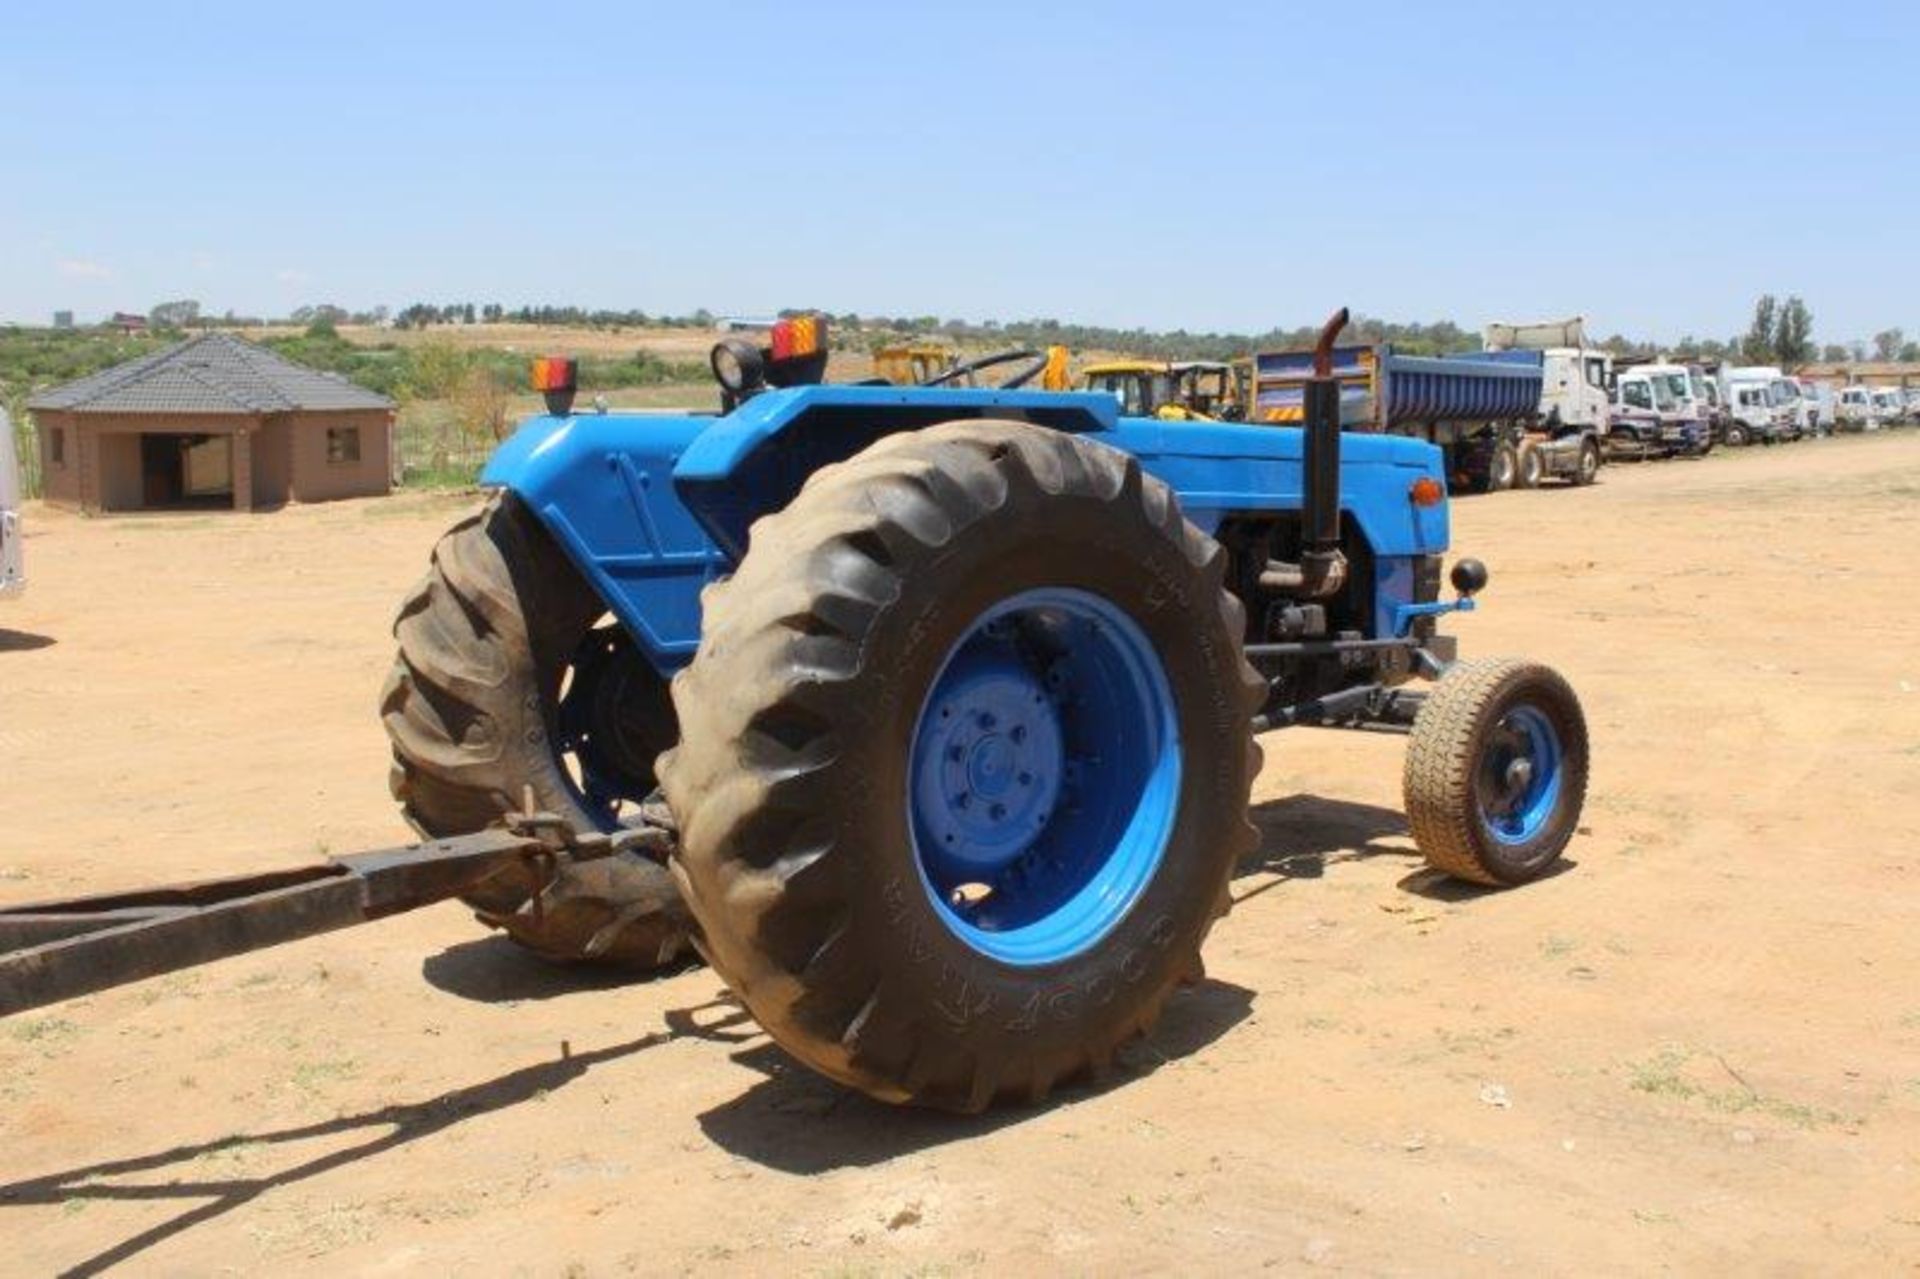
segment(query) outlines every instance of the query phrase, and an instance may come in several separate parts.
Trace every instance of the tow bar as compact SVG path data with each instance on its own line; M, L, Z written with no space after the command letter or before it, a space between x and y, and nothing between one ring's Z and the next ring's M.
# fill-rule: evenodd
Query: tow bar
M274 945L378 920L459 896L485 880L502 874L525 874L532 885L526 909L539 912L544 892L561 862L591 861L628 851L664 861L675 835L660 825L608 833L580 833L555 814L533 810L530 794L522 811L506 816L503 829L339 857L320 864L247 875L0 908L0 1017Z

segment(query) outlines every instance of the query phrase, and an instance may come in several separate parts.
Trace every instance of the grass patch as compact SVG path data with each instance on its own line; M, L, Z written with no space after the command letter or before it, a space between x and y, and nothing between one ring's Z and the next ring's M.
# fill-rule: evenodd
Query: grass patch
M31 1018L24 1022L8 1027L8 1036L18 1042L51 1047L69 1042L79 1035L79 1027L67 1019L56 1017Z
M358 1062L351 1059L331 1059L301 1063L293 1072L292 1081L295 1086L308 1093L317 1093L326 1085L354 1078L360 1069Z
M1683 1045L1669 1044L1631 1067L1629 1086L1635 1091L1704 1105L1710 1110L1726 1114L1760 1114L1806 1129L1835 1125L1856 1126L1863 1120L1827 1109L1762 1094L1748 1085L1718 1053L1699 1053ZM1701 1080L1697 1073L1710 1060L1727 1076L1732 1087L1722 1087Z

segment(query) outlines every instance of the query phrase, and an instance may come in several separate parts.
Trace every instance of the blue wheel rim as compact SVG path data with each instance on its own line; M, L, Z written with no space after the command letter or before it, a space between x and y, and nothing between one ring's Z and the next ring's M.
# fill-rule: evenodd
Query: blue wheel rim
M1491 837L1502 845L1517 846L1531 842L1540 834L1557 808L1563 786L1564 752L1551 719L1538 707L1521 704L1507 711L1490 732L1480 763L1476 785L1481 821Z
M923 703L912 735L906 797L913 850L924 888L946 928L979 953L1011 965L1040 967L1090 950L1127 916L1160 868L1178 811L1182 758L1175 704L1163 665L1146 635L1132 619L1105 598L1077 588L1042 588L1015 594L982 612L948 651Z

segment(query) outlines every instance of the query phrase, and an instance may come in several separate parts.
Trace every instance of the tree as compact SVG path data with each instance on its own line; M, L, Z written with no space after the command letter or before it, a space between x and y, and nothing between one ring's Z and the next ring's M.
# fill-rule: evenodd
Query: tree
M453 398L460 424L468 439L492 444L504 439L508 432L509 397L505 388L492 370L481 364L474 364L460 381Z
M1903 344L1898 353L1898 359L1905 363L1920 363L1920 342L1908 341Z
M463 386L470 366L468 355L451 342L442 338L423 342L408 351L407 371L402 380L402 392L408 399L441 400L453 398Z
M1813 356L1811 312L1800 297L1790 295L1778 312L1773 345L1777 363L1785 369L1807 363Z
M1772 294L1765 294L1758 299L1755 305L1752 322L1746 336L1741 343L1742 354L1751 364L1763 364L1771 362L1774 356L1774 344L1778 303Z
M1896 360L1905 342L1904 331L1896 327L1874 334L1874 360L1888 362Z
M150 325L156 328L182 328L190 326L198 321L201 309L200 303L196 300L185 299L174 301L164 302L153 307L148 317Z
M1844 363L1850 360L1851 354L1848 348L1842 345L1830 343L1823 346L1821 350L1821 359L1828 363Z

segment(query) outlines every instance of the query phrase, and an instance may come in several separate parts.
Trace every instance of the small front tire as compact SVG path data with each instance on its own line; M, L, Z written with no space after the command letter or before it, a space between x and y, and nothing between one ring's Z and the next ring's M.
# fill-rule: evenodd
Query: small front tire
M1491 886L1514 886L1540 878L1560 858L1576 829L1584 801L1589 769L1588 735L1581 706L1570 685L1551 668L1519 659L1495 659L1453 665L1436 685L1416 717L1405 761L1404 798L1414 840L1430 866L1456 878Z

